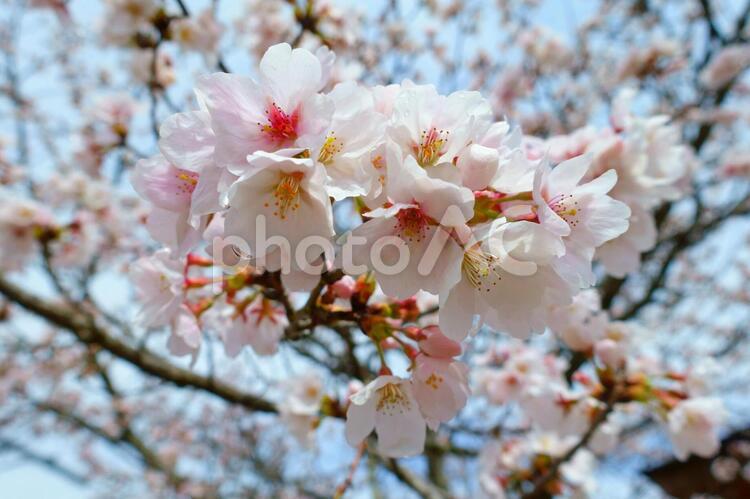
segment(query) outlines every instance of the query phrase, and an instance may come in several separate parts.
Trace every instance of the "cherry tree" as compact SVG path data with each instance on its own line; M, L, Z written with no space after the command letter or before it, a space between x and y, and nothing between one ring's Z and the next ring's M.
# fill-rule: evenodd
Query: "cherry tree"
M703 459L718 482L750 481L747 446L726 457L721 436L743 429L748 373L750 151L746 149L750 2L695 0L558 2L522 0L476 1L180 0L3 0L0 21L2 55L0 179L0 450L109 495L175 497L547 497L560 496L625 497L659 488L642 473L664 461Z

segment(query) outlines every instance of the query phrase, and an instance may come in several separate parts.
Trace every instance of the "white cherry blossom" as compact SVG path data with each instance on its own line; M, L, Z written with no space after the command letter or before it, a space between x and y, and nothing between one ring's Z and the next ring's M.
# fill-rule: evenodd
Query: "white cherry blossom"
M668 413L667 424L675 455L681 461L686 460L691 453L703 457L710 457L718 451L720 443L717 429L727 420L727 413L722 402L715 398L692 398L681 402Z
M381 375L350 397L350 404L347 412L346 431L346 438L350 445L355 446L364 440L374 429L378 437L378 452L385 456L398 457L417 455L423 451L425 439L426 424L414 394L411 382L392 375Z

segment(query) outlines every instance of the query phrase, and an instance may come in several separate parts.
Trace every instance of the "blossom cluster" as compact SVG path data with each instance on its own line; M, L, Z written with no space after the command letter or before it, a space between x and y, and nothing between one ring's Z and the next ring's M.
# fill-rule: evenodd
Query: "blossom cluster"
M564 34L547 23L547 3L524 1L383 2L381 6L323 0L214 2L143 0L106 0L95 7L65 0L12 1L0 16L9 29L4 90L13 124L0 135L0 324L4 356L0 398L7 409L6 434L32 426L35 435L64 433L90 477L131 494L184 495L357 495L377 475L388 494L447 492L475 497L606 496L614 463L620 474L639 471L672 493L649 468L660 459L676 460L717 455L709 469L721 484L750 476L750 445L735 441L748 372L742 319L747 311L750 264L746 230L750 154L741 142L748 120L742 105L750 62L747 21L703 2L610 3L582 11ZM143 458L124 466L96 441L101 438ZM457 466L475 476L464 482Z
M626 359L616 325L590 317L580 330L562 325L581 316L574 311L587 299L578 294L595 283L594 262L599 258L610 272L619 276L637 266L640 254L656 243L651 212L662 200L675 199L685 192L690 157L664 118L637 118L617 105L611 130L584 129L570 136L540 140L495 119L488 102L477 92L461 91L442 96L433 86L404 83L368 88L347 80L327 91L334 56L326 47L313 52L281 44L270 47L261 61L257 79L220 72L200 78L196 91L198 110L171 115L160 128L160 155L139 161L131 178L135 189L151 206L147 227L165 249L136 263L132 272L142 307L139 323L148 327L171 326L170 350L177 355L198 354L202 326L217 329L228 354L234 356L247 344L261 355L273 354L289 326L288 305L258 287L269 276L280 275L273 286L282 292L310 292L333 269L343 269L343 278L329 285L332 299L351 300L351 311L362 288L376 285L386 299L402 304L421 292L437 296L439 328L409 330L410 313L358 323L382 354L381 375L351 397L346 435L354 444L375 428L384 455L410 455L422 451L425 424L432 427L453 417L466 403L467 386L464 366L450 359L460 353L460 342L482 325L523 339L552 325L573 350L594 350L605 366L621 369ZM382 355L383 341L395 341L411 361L412 379L393 376ZM334 233L334 208L352 206L359 224L343 235ZM398 333L413 341L435 336L454 353L436 355L398 340ZM236 273L220 278L191 275L191 269L216 266L232 267ZM194 253L209 244L209 258ZM554 394L540 398L548 402L560 398Z
M632 324L613 320L600 308L596 294L591 290L580 293L570 306L550 309L551 330L570 350L593 358L596 370L570 370L570 362L538 346L516 342L490 347L475 363L472 379L476 392L489 406L515 409L515 425L525 430L523 439L513 436L484 443L481 485L491 495L497 490L516 489L529 476L543 475L555 459L569 451L594 426L595 430L589 437L587 448L575 454L552 488L557 491L587 489L591 484L581 480L597 462L593 457L610 453L616 446L624 429L648 418L657 421L669 436L677 459L685 460L692 454L704 457L713 456L720 449L719 429L726 423L727 413L722 402L715 397L713 384L718 366L711 358L687 369L674 370L641 350L645 334Z
M591 154L592 162L588 175L594 176L610 170L617 171L618 181L609 194L613 198L627 204L630 209L629 226L627 231L597 248L596 255L611 276L622 277L637 270L640 264L640 254L653 248L656 244L657 228L652 212L664 202L678 200L690 190L690 178L697 166L697 162L690 148L682 143L679 129L669 122L669 116L640 117L633 115L630 109L634 94L631 90L624 90L614 104L610 118L611 126L603 129L588 126L563 136L555 136L543 141L532 139L530 145L539 155L547 151L554 160L560 161L583 154Z

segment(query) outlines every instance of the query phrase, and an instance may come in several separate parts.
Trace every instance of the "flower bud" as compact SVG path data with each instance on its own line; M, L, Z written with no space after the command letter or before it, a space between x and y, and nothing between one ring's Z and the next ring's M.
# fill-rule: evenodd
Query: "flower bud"
M422 330L426 335L426 339L419 341L419 347L424 353L432 357L439 358L452 358L460 355L462 351L461 344L449 338L443 334L437 326L428 326Z

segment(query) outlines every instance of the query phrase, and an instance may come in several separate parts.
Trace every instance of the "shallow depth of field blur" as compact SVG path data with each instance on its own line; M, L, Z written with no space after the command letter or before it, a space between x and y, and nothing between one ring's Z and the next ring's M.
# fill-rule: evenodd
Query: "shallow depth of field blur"
M673 496L750 497L750 192L750 79L750 0L0 0L0 496L5 498L174 497L522 497L656 498ZM220 331L202 331L200 351L191 356L174 356L167 346L170 328L147 330L134 322L138 309L129 275L133 262L160 248L145 228L149 207L130 184L136 162L158 152L159 126L171 114L197 108L193 90L200 76L219 71L257 77L259 60L270 46L284 42L313 51L324 45L337 54L326 92L338 82L353 80L367 87L410 81L434 85L441 94L476 89L490 102L494 116L533 138L523 145L561 158L602 153L590 146L601 129L620 133L618 116L663 117L685 154L678 196L667 196L641 215L653 220L654 244L631 250L640 263L618 276L596 262L595 308L606 323L629 337L628 369L639 374L629 400L606 414L610 440L600 453L587 435L580 451L558 461L572 445L524 411L547 411L494 388L544 364L576 391L592 387L605 377L600 353L582 332L548 331L524 341L484 329L463 345L472 397L458 416L428 434L424 455L396 459L346 443L343 419L354 381L366 383L379 374L378 352L359 331L320 327L313 336L283 337L274 356L261 356L248 347L233 358L226 354ZM714 457L680 456L669 436L668 411L691 393L715 400L727 410L717 427L718 453ZM314 377L325 396L308 435L294 435L294 410L284 414L287 394ZM45 226L66 229L35 232L28 246L16 244L20 199L32 200L46 210ZM337 236L358 223L357 201L348 200L333 205ZM293 307L305 308L306 296L290 294ZM77 312L61 318L54 307ZM657 154L658 139L643 154ZM134 22L146 8L152 17Z

